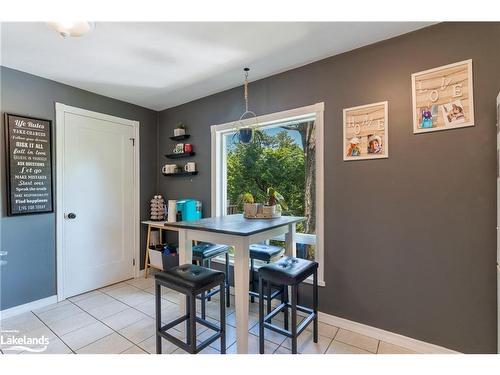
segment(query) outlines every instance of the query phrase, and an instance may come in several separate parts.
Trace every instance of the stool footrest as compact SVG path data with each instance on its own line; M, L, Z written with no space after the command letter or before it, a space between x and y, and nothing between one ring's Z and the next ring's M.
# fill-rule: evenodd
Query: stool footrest
M157 333L162 337L188 352L192 352L190 346L181 340L174 336L173 336L166 331L181 323L185 321L189 318L189 315L184 315L165 325L161 327ZM210 329L214 330L216 333L196 346L195 354L199 352L218 339L222 337L223 332L222 328L214 324L199 317L196 317L196 322L201 324L205 326Z
M220 292L220 287L218 288L212 289L210 292L206 293L204 298L207 299ZM201 300L203 299L199 293L196 297L196 299Z
M263 326L271 330L286 336L292 338L293 336L291 332L269 322L272 318L285 309L286 307L291 308L291 303L282 303L279 305L268 314L264 316L263 321L264 321ZM307 316L300 324L297 328L297 336L313 321L317 314L313 311L315 310L303 306L297 305L297 310L301 311L308 314Z
M279 289L275 291L271 294L271 299L274 299L282 293ZM257 298L259 298L259 292L249 291L249 295L253 296ZM269 297L265 294L263 295L264 299L267 299Z

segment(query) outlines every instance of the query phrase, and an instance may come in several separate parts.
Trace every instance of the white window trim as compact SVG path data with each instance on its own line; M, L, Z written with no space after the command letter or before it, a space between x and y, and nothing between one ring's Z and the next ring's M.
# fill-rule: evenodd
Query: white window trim
M249 127L269 125L287 120L296 120L314 115L316 119L316 237L316 259L319 263L318 276L318 284L325 287L324 276L324 103L320 102L312 105L279 112L260 116L257 117L257 122L254 118L241 121L237 124L240 127L244 126ZM224 135L234 130L236 122L232 122L211 126L211 217L223 216L226 199L226 193L222 188L224 184L223 178L226 176L225 169L226 165L225 160L225 154L221 152L224 147ZM304 243L310 243L311 238L297 234L298 239L303 237ZM301 239L297 242L302 243Z

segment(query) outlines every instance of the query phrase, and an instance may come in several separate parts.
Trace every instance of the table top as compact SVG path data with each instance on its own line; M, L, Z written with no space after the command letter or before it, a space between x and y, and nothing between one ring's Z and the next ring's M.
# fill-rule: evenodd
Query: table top
M212 218L207 218L195 221L186 221L171 223L166 223L166 225L179 228L180 229L189 229L212 232L232 235L247 236L259 233L264 231L305 220L305 217L287 216L271 219L245 219L242 214L235 214Z

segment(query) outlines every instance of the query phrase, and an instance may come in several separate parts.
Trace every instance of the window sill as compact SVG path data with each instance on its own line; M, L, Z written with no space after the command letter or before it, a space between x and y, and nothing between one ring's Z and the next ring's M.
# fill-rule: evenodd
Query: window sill
M225 264L225 260L226 259L217 257L212 259L213 262L221 264ZM255 261L254 266L254 267L257 271L264 263L259 261ZM318 280L318 286L322 287L326 287L326 283L322 280ZM312 284L313 283L312 276L303 281L308 284ZM229 261L231 266L234 266L234 260L232 256L230 256L230 260Z

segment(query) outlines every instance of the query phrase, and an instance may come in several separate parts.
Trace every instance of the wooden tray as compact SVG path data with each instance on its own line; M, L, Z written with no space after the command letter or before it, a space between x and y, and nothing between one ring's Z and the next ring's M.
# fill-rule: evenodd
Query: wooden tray
M263 214L258 214L255 216L246 216L244 213L244 218L249 219L270 219L277 218L281 217L281 213L267 214L265 214L261 213Z

